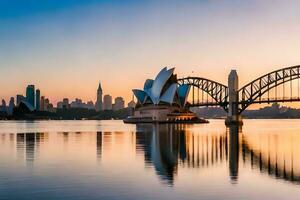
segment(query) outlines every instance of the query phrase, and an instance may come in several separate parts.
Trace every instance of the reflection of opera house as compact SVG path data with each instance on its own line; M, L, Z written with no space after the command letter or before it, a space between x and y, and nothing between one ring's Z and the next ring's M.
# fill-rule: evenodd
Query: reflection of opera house
M177 80L176 74L173 74L174 68L168 70L165 66L159 73L154 80L148 78L145 82L143 90L135 89L134 88L133 92L138 101L132 116L123 121L126 123L143 123L147 122L174 123L178 122L181 123L189 123L187 122L196 123L203 123L208 121L198 118L195 114L186 109L187 98L189 93L190 87L189 85L178 85Z

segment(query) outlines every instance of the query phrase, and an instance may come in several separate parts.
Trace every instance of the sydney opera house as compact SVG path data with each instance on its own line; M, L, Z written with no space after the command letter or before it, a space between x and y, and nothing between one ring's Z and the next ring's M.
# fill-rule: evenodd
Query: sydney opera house
M148 79L145 81L143 90L138 89L134 89L133 92L137 100L137 103L132 116L123 121L126 123L149 123L154 122L167 123L188 122L197 123L206 122L208 121L198 118L195 114L191 112L186 108L187 100L190 88L190 85L179 85L177 82L177 77L174 73L174 68L168 69L165 66L158 74L155 79Z

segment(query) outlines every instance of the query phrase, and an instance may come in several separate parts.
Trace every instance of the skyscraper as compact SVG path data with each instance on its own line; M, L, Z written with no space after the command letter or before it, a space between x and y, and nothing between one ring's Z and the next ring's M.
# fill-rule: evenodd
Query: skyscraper
M98 87L97 94L97 100L95 106L96 111L101 111L103 107L102 98L102 94L103 96L101 84L100 82Z
M0 107L0 112L5 112L6 114L7 111L6 102L3 98L2 101L2 105Z
M44 100L44 111L49 111L49 108L50 102L48 98L47 98L45 99Z
M35 108L35 86L33 85L28 85L26 89L26 101L30 104Z
M36 107L36 110L38 111L42 110L40 108L41 97L40 99L40 91L38 88L36 91L36 105L35 103Z
M103 110L112 110L112 97L111 96L107 94L107 95L104 96L103 101Z
M14 97L11 97L9 104L8 110L8 114L11 115L13 114L13 112L15 105L15 101Z
M43 111L45 111L45 98L43 95L41 98L41 106L40 110Z

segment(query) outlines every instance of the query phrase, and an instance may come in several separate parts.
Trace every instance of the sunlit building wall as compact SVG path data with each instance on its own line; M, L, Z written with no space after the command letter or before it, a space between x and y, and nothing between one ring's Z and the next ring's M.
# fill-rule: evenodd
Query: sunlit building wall
M103 110L112 110L112 97L111 96L107 94L107 95L104 96L103 101Z

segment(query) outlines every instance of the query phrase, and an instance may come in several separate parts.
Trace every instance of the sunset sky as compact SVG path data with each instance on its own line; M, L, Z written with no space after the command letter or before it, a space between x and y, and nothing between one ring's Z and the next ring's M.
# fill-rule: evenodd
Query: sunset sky
M66 96L71 99L78 97L85 101L90 100L95 101L98 84L100 80L105 94L109 92L113 97L122 96L126 99L126 104L132 97L131 89L143 87L144 79L153 78L163 66L175 67L179 77L191 75L204 77L218 81L227 85L227 76L231 69L237 69L240 79L240 87L253 79L270 71L284 67L300 64L300 1L252 0L223 0L194 0L170 1L114 0L110 1L86 0L0 0L0 97L8 101L10 97L19 94L25 94L25 87L29 84L34 84L54 103Z

